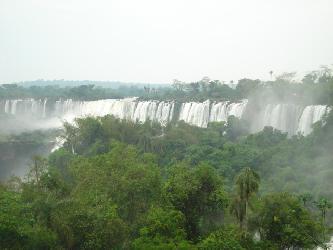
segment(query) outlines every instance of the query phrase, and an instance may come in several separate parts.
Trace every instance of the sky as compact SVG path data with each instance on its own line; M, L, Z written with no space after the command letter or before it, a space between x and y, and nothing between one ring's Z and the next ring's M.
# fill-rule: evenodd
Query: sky
M333 0L139 0L0 0L0 83L8 83L20 81L41 79L92 80L103 80L133 82L170 83L174 79L188 82L199 80L206 76L212 79L228 81L244 78L253 78L268 79L270 69L276 73L296 71L302 73L317 69L322 65L333 65Z

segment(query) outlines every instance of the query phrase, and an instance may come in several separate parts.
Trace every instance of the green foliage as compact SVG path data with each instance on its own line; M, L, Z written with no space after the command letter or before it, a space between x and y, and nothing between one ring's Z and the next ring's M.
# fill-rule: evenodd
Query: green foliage
M185 226L188 238L195 241L200 234L200 222L203 223L202 220L208 219L210 215L215 215L223 212L223 210L227 203L227 198L223 188L222 180L211 167L201 165L191 170L187 165L175 165L170 171L170 175L165 185L165 191L167 200L177 209L183 213L185 217Z
M0 85L0 99L11 99L32 98L39 99L44 98L48 98L48 100L66 99L85 100L90 100L114 98L119 98L130 95L135 96L143 95L144 92L143 87L138 87L122 86L118 88L110 88L110 86L106 85L102 87L100 86L95 86L95 82L81 81L82 82L77 81L76 83L70 83L63 81L37 81L33 82L28 82L20 84L6 84Z
M7 249L52 249L56 246L57 240L56 235L51 231L45 227L41 226L36 223L32 214L31 206L28 204L22 201L20 194L6 190L6 188L0 187L0 237L0 247Z
M73 195L83 202L83 204L98 204L100 199L108 198L117 205L117 209L121 217L128 222L133 223L140 218L142 213L148 210L150 203L158 199L161 186L159 170L156 166L153 159L146 155L140 156L135 148L118 143L112 145L112 150L106 154L90 158L79 157L71 163L70 168L77 183Z
M184 229L185 225L185 220L184 216L180 211L169 209L164 209L157 207L152 207L148 212L144 227L140 229L140 236L134 240L133 245L133 249L192 249L191 243L186 240L186 234Z
M236 89L239 93L240 96L244 98L248 97L251 94L256 90L259 89L260 85L260 80L253 80L244 78L244 79L239 80L237 85Z
M239 174L236 178L235 182L237 191L236 190L236 195L231 202L230 211L236 218L239 223L241 231L244 225L247 226L247 218L249 207L249 202L251 197L257 192L259 188L260 178L256 172L249 168L243 168Z
M319 200L314 202L317 207L320 211L321 213L321 217L324 223L326 217L327 211L332 208L332 203L330 202L325 198L320 198Z
M251 225L258 229L261 238L264 240L270 241L275 244L281 249L293 247L310 248L318 245L322 243L324 239L322 238L323 228L321 224L314 218L311 215L301 204L297 198L287 193L278 193L269 195L263 198L262 203L258 209Z
M243 250L247 249L243 247L241 239L242 237L241 233L235 228L229 227L231 228L223 228L219 230L212 233L199 244L199 249L220 250Z
M71 160L75 158L75 156L69 152L64 148L60 148L51 154L48 159L48 164L52 167L57 169L64 179L66 181L70 181L71 177L70 173L68 169L69 163L70 165Z
M237 191L240 198L246 200L244 201L248 202L252 195L258 191L259 187L260 178L258 174L251 169L249 168L244 168L237 177L236 179Z
M168 89L168 88L158 92L154 97L158 99L174 99L180 102L185 101L203 101L208 99L213 100L237 100L238 98L237 91L231 88L227 85L217 80L211 80L207 77L204 77L201 81L186 83L176 80L175 79L172 85L172 89Z

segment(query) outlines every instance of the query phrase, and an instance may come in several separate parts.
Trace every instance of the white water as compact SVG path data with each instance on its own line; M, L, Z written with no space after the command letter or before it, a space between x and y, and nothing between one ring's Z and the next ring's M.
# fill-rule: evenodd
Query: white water
M296 131L298 127L298 122L300 117L302 113L302 107L296 105L290 104L276 104L274 105L270 104L265 107L264 112L261 123L261 129L265 126L270 126L280 130L284 132L288 132L291 135L295 134Z
M240 102L235 103L227 102L221 102L213 103L210 112L210 116L209 121L212 122L219 122L223 121L225 122L227 121L229 116L234 116L241 119L245 111L248 100L243 100Z
M183 103L181 107L179 116L179 120L182 120L187 123L195 126L202 127L207 127L209 121L210 101L208 100L202 103L196 102Z
M0 103L0 112L14 115L18 117L27 116L31 116L36 119L45 118L49 119L54 118L58 118L59 120L64 120L71 121L75 118L89 116L104 116L109 114L121 119L131 120L137 122L144 122L147 120L156 121L164 125L172 120L174 108L174 102L141 101L141 102L136 101L136 98L127 98L123 99L109 99L93 101L74 101L70 99L63 101L59 100L54 103L51 108L47 108L47 99L43 100L35 100L31 99L21 100L7 100Z
M45 115L47 99L41 100L42 99L37 100L31 99L18 99L16 100L7 100L0 102L0 112L3 112L9 114L15 115L19 113L21 114L28 113L34 115Z
M290 104L268 104L264 109L257 122L259 125L256 131L260 131L264 126L270 126L280 130L284 132L288 132L289 135L299 134L307 135L312 132L312 125L317 122L328 112L330 108L324 105L311 105L304 107L298 105Z
M65 138L63 138L59 136L55 138L55 140L53 148L52 147L51 152L53 152L57 150L62 147L65 142Z
M299 125L297 131L298 132L302 133L305 135L311 133L312 129L311 127L314 123L319 121L328 110L328 107L323 105L314 105L310 106L306 106L304 110L301 117L300 118Z
M47 127L60 127L63 120L72 121L77 117L94 116L104 116L110 114L120 119L124 119L142 123L148 120L159 122L160 124L165 125L175 119L182 120L189 124L200 127L207 127L209 122L226 122L231 115L242 119L246 111L248 100L243 100L239 102L214 102L212 103L208 100L204 102L189 102L180 104L179 114L175 114L175 102L153 101L139 101L135 98L125 98L123 99L109 99L93 101L84 101L60 100L52 103L46 99L42 100L24 99L0 101L0 112L10 114L19 117L30 116L30 119L38 121L39 125L43 124ZM328 110L327 106L319 105L315 105L303 107L292 104L269 104L258 111L255 118L247 118L250 122L257 124L253 131L259 131L265 126L270 126L292 135L299 133L306 135L312 132L312 124L320 120Z

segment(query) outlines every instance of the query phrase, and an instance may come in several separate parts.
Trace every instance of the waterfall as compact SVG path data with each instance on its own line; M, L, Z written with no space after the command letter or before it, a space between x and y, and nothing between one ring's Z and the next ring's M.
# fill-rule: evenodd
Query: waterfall
M47 117L46 116L46 108L47 98L45 98L43 105L43 118Z
M21 100L13 100L11 104L11 112L9 112L13 115L15 115L17 110L17 103Z
M292 135L299 133L306 135L312 131L312 124L320 120L329 108L323 105L313 105L304 107L299 105L291 104L268 104L261 108L255 113L256 117L250 117L244 116L247 111L248 100L242 100L239 102L221 101L223 102L210 102L210 99L203 102L191 102L181 103L179 111L175 112L175 103L172 101L158 101L154 100L144 101L140 101L136 98L126 98L122 99L107 99L92 101L76 101L71 99L52 101L45 99L28 99L6 100L0 102L0 111L29 121L33 121L45 127L54 127L61 126L61 121L64 120L71 122L77 117L114 115L117 118L143 123L148 120L157 122L164 126L168 123L175 119L181 120L188 124L200 127L207 127L209 122L226 122L230 116L247 119L255 132L262 130L264 126L270 126Z
M6 100L3 102L1 102L1 105L5 105L0 108L0 110L1 110L5 113L13 115L20 115L31 114L38 115L43 114L42 101L43 100L25 99L17 99L15 100ZM44 99L44 101L46 107L46 102Z
M60 101L56 103L56 114L66 120L71 121L76 117L95 116L104 116L109 114L121 119L130 120L142 123L147 120L159 122L163 125L165 125L172 120L174 107L174 102L141 101L136 101L136 98L126 98L122 99L111 99L92 101L73 102L69 101L62 102Z
M158 106L155 116L155 120L163 125L166 125L167 123L172 121L174 109L174 103L163 102L163 101L159 103Z
M228 107L228 116L234 116L238 118L242 118L242 116L244 112L246 106L248 102L248 100L242 100L241 102L235 103L231 103Z
M294 135L297 129L298 125L298 121L302 113L302 107L297 105L291 104L269 104L264 108L264 113L261 119L260 130L266 126L270 126L274 128L278 129L284 132L288 132L289 135Z
M210 122L219 122L223 121L226 122L228 117L227 106L229 102L220 102L218 103L213 103L211 108L210 117Z
M10 101L8 100L5 101L5 105L4 112L6 113L10 113L9 110Z
M298 127L297 132L298 132L304 135L308 135L312 130L312 124L319 121L325 114L328 110L328 107L323 105L312 105L305 107L305 108L300 118Z
M257 132L263 129L263 127L268 126L278 129L284 132L288 132L289 135L294 135L298 133L305 135L307 135L312 132L312 124L320 120L328 110L328 107L323 105L313 105L304 107L299 105L291 104L268 104L264 109L261 115L259 115L259 128L256 129Z
M243 100L240 102L236 103L232 103L227 101L225 102L221 102L213 103L210 112L210 116L209 121L212 122L219 122L223 121L225 122L227 121L229 116L234 116L238 118L242 118L244 112L247 104L248 100Z
M179 120L182 120L188 124L200 127L207 127L209 120L210 105L210 101L208 100L202 103L196 102L183 103L181 107L179 118Z
M147 120L151 120L151 121L155 120L155 117L157 106L156 102L152 101L146 101L142 102L139 102L132 117L133 122L134 121L137 121L142 123L146 121Z

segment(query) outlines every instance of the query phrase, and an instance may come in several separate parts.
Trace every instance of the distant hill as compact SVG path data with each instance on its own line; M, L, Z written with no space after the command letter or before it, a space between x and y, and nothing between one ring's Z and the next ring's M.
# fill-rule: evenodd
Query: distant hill
M60 87L71 87L83 85L94 85L100 87L117 89L120 87L127 86L148 86L156 88L163 87L171 86L171 84L155 83L145 83L131 82L109 81L104 81L82 80L66 80L62 79L58 80L51 80L37 79L39 80L29 81L17 82L13 83L24 87L37 86L42 86L57 85Z

